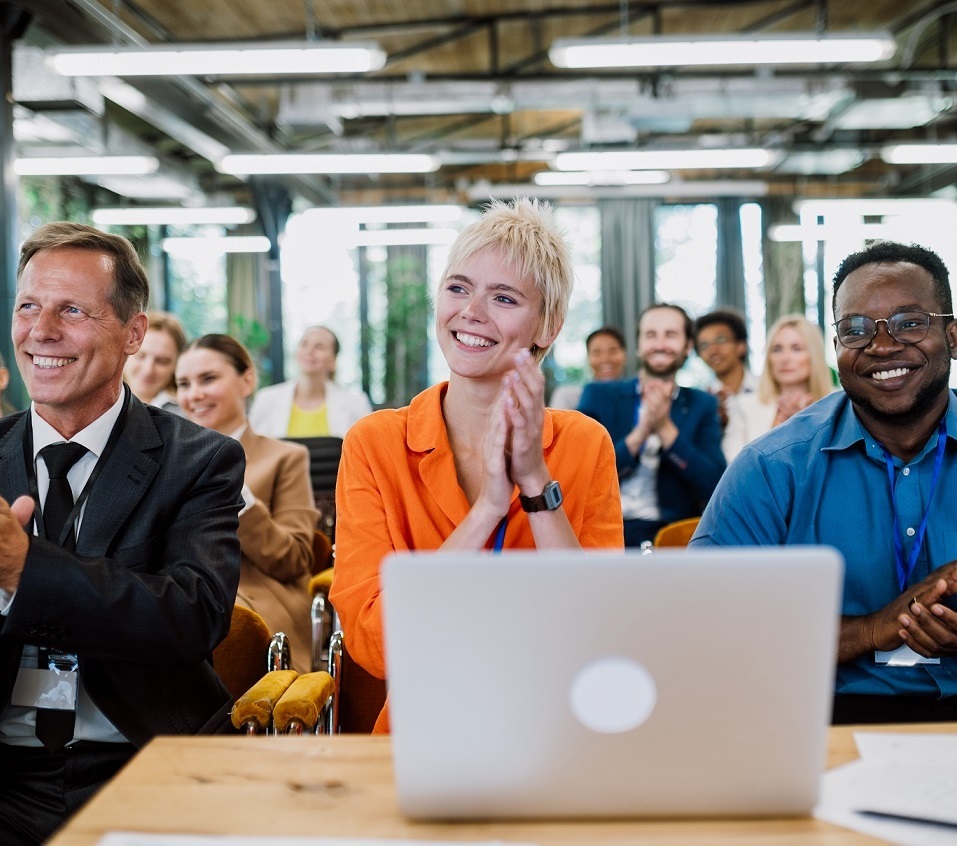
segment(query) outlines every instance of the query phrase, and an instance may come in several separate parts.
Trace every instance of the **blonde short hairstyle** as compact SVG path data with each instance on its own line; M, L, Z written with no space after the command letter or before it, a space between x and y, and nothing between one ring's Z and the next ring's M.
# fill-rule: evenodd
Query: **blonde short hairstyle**
M531 277L543 298L540 333L546 336L557 335L565 320L574 280L573 266L569 249L562 232L555 225L551 206L536 199L522 197L510 202L494 200L486 208L481 218L460 233L450 250L447 264L442 276L443 284L454 268L486 249L499 249L504 255L507 263L513 265L521 275ZM532 352L537 361L543 360L549 348L534 347Z
M758 387L758 397L761 402L768 403L776 399L780 393L780 388L774 380L769 363L771 347L777 334L784 328L794 328L805 341L810 356L809 392L815 402L833 391L834 385L830 369L826 363L823 334L820 328L800 314L790 314L779 317L769 330L763 370Z

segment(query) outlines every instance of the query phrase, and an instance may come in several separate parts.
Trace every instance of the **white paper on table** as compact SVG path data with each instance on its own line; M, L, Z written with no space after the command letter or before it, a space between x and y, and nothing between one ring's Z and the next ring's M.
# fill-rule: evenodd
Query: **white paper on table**
M863 732L855 735L861 759L826 773L823 780L822 800L813 813L820 819L904 846L957 846L957 779L952 762L957 751L957 737L945 735L884 734ZM876 816L862 811L899 814L911 817L954 818L953 824L941 825L935 823Z
M268 836L198 835L127 832L118 831L105 834L98 842L98 846L462 846L461 841L428 841L381 838L298 837ZM481 842L469 841L469 846L535 846L535 844L499 841L487 841Z

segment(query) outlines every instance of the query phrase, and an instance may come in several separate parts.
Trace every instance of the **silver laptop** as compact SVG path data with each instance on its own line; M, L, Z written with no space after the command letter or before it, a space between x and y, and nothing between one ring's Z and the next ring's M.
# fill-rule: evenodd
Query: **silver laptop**
M825 758L839 620L843 562L838 552L826 547L660 550L650 557L630 552L576 551L488 553L400 553L389 556L383 566L384 607L395 774L401 810L414 819L803 815L816 805Z

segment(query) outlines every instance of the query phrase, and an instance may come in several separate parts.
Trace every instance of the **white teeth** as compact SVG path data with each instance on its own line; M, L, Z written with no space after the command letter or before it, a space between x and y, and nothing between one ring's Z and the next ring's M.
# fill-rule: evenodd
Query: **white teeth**
M489 347L493 345L492 341L480 337L462 333L456 333L456 337L458 341L468 346L479 347Z
M76 360L72 358L58 358L34 356L33 361L34 365L43 368L56 368L64 366Z
M900 376L906 375L910 369L901 367L893 370L876 372L872 374L872 378L879 381L882 381Z

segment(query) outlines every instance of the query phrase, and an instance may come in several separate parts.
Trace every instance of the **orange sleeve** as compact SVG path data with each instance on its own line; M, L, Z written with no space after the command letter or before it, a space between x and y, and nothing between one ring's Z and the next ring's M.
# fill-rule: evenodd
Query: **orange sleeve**
M383 557L396 548L389 525L388 510L377 480L376 459L382 448L382 433L377 431L374 415L358 422L346 435L337 479L336 558L330 599L340 618L344 638L350 654L360 665L374 676L384 679L386 674L383 638L383 624L379 600L381 591L379 573Z

